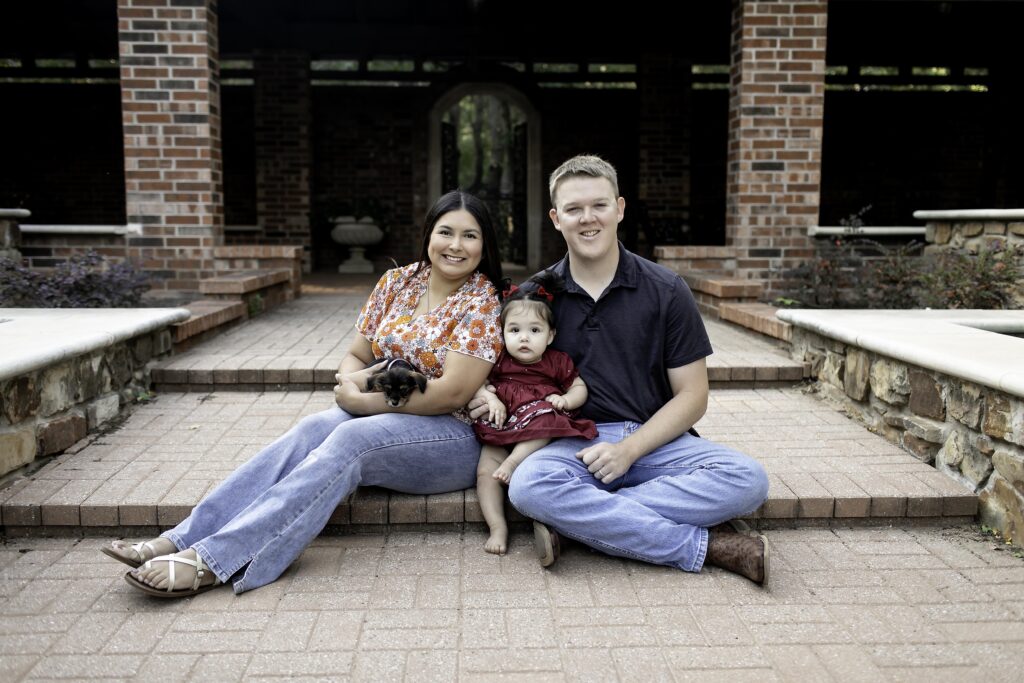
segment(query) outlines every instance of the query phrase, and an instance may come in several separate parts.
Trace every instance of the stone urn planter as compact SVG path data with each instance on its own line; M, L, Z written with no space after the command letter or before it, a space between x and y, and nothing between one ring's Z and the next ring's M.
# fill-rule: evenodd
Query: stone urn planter
M364 256L366 248L380 242L384 235L383 231L376 224L373 218L366 216L357 220L354 216L338 216L331 219L334 226L331 232L331 237L336 243L349 247L350 255L348 259L338 266L338 273L374 273L373 264Z

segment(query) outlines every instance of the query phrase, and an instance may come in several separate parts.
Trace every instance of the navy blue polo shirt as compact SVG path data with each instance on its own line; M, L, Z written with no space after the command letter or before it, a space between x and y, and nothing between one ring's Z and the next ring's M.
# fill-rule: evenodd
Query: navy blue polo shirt
M681 367L712 354L712 348L693 296L685 282L675 272L628 252L620 242L618 267L612 281L596 302L572 279L568 255L551 268L565 279L566 291L555 297L554 308L557 331L552 347L569 354L588 388L588 400L581 409L581 416L599 423L624 421L645 422L673 396L667 374L669 368Z

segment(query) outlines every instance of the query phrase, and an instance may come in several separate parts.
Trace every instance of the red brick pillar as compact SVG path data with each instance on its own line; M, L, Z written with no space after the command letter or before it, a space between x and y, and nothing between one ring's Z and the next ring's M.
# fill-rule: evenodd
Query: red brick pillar
M311 240L310 225L312 153L311 148L311 96L309 55L301 52L259 52L254 56L255 86L254 90L257 211L262 243L303 246L303 271L310 272Z
M776 288L783 273L813 254L806 228L817 223L819 214L822 128L824 104L827 0L789 2L778 0L733 0L727 177L726 242L737 249L738 278L764 280L770 289Z
M688 228L690 201L690 164L689 85L691 78L691 63L669 54L646 54L641 61L639 78L640 102L638 195L646 203L648 217L647 238L652 243L657 242L655 234L679 236Z
M223 240L223 204L217 21L214 0L117 0L125 163L126 211L129 223L141 223L142 235L128 238L128 255L155 276L154 288L165 296L187 296L198 290L198 280L214 272L212 248Z

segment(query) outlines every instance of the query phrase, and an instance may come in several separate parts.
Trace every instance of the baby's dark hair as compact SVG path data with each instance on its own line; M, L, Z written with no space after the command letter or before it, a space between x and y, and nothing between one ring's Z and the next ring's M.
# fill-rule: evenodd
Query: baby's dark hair
M520 287L511 284L511 280L506 278L503 284L502 299L502 308L500 316L500 321L503 328L508 314L519 305L533 307L552 329L556 326L552 305L555 296L565 290L563 278L552 270L546 270L531 277Z

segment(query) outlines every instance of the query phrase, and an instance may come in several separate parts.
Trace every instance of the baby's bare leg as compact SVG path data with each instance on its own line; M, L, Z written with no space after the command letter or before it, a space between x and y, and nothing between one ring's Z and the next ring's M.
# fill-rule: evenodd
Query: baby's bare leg
M510 454L496 470L493 476L507 485L509 482L514 471L528 456L549 443L550 439L544 438L525 441L516 444Z
M508 528L504 513L504 504L505 492L500 482L494 478L494 473L508 454L503 448L486 445L482 447L477 472L477 483L476 490L482 512L490 531L490 536L485 544L485 551L495 554L505 554L507 547Z

